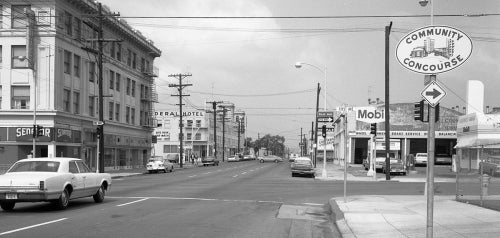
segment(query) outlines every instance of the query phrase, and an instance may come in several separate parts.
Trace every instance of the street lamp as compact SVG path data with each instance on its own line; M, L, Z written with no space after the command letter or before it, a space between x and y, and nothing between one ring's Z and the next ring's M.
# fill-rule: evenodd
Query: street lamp
M323 69L315 65L303 62L297 62L295 65L296 68L301 68L303 64L304 65L307 65L312 67L320 71L324 74L324 85L325 91L324 106L324 110L326 113L327 107L327 99L326 95L327 89L327 69L325 65ZM324 153L323 164L322 177L325 178L327 177L326 164L326 136L324 139ZM317 141L317 128L318 126L316 125L316 133L315 131L316 139L316 143ZM318 119L317 121L318 112L316 112L316 123L317 125ZM317 149L317 144L315 150L316 151Z
M33 115L33 139L32 143L33 149L33 153L32 157L35 158L36 156L36 133L38 133L35 128L38 128L36 123L37 95L37 76L35 67L35 63L30 59L25 56L17 56L15 58L21 61L25 61L25 59L28 63L28 68L30 68L31 69L33 74L34 94Z

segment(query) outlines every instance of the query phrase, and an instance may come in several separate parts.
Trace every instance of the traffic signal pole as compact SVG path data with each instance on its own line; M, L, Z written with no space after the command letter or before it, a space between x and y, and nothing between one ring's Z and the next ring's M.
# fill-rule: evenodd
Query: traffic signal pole
M386 176L386 180L390 180L390 123L390 115L389 98L390 100L389 93L389 87L390 89L389 82L389 39L390 33L392 26L392 20L389 25L385 27L385 145L386 143L385 149L386 159L385 157L386 171L387 171Z

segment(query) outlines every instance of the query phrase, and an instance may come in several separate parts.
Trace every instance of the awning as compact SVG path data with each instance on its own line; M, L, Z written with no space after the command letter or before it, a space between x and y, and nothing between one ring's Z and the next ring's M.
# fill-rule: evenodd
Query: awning
M459 121L457 127L457 144L454 148L500 148L500 115L496 114L488 114L486 115L477 113L473 113L459 117Z

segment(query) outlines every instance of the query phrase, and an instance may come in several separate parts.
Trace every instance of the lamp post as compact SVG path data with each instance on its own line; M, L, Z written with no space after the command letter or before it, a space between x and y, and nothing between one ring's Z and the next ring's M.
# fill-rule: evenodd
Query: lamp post
M327 99L326 95L327 89L327 69L325 65L323 69L315 65L303 62L297 62L295 65L296 68L301 68L303 64L304 65L307 65L312 67L320 71L324 74L324 86L325 90L324 109L326 112L327 108ZM325 178L327 177L326 164L326 136L324 139L324 153L323 164L322 177ZM316 125L315 140L317 143L318 125L317 127L318 122L317 117L318 117L318 113L316 109ZM315 158L317 155L317 146L316 144L315 153Z
M37 124L36 120L37 108L37 72L35 68L36 66L34 62L32 60L25 56L18 56L17 59L21 61L25 61L25 59L28 63L28 68L32 69L33 79L33 87L34 91L33 104L33 137L32 144L33 148L32 149L33 151L32 158L36 158L36 139L38 131L37 130Z

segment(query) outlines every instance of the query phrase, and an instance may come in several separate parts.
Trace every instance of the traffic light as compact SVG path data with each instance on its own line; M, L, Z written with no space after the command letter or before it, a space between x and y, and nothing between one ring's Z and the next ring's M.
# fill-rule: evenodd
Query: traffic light
M38 133L37 130L37 125L34 124L33 126L33 130L32 134L33 138L37 138Z
M40 125L36 125L36 135L37 137L42 136L44 136L43 128L44 127Z
M371 123L370 126L370 134L376 135L377 133L377 123Z
M324 125L322 127L322 137L326 137L327 133L327 127L328 126Z
M96 138L99 139L100 139L101 134L101 130L102 130L101 126L97 126L96 131Z
M423 122L424 120L423 115L424 117L424 100L421 100L421 101L414 104L414 120L418 121L418 120Z

